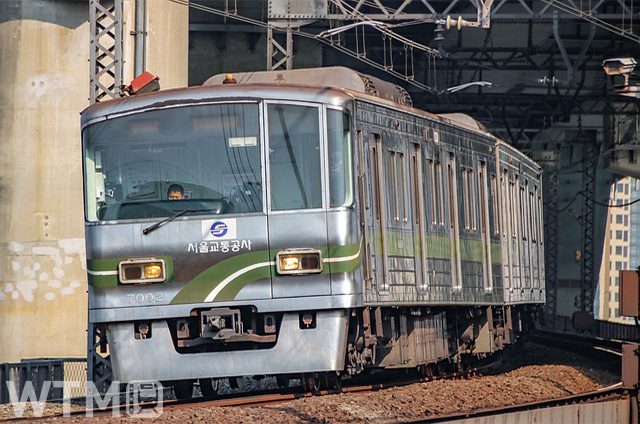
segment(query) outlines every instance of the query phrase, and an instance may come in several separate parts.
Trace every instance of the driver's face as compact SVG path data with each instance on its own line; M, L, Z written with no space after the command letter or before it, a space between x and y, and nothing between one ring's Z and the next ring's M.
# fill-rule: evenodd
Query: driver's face
M168 198L170 200L182 200L184 199L184 195L178 191L173 191L169 193Z

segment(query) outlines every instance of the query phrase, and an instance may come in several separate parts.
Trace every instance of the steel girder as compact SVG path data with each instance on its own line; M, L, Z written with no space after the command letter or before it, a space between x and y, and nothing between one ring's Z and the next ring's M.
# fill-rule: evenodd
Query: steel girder
M593 315L594 294L597 281L595 258L595 242L594 244L595 222L596 172L598 160L598 151L597 144L594 142L588 144L583 147L583 151L582 204L582 255L581 278L581 310L592 313Z
M546 301L544 308L544 316L545 326L551 329L555 329L555 322L557 307L558 269L558 262L557 258L558 254L558 170L557 165L552 167L545 172L547 187L548 185L545 212L545 257Z
M123 81L123 0L90 0L90 104L106 99L120 97L120 92Z
M269 19L314 20L359 20L363 14L370 20L387 21L419 20L423 22L437 22L450 16L472 22L486 28L491 21L553 21L553 11L560 11L562 19L577 19L596 18L600 21L632 22L634 15L638 16L638 11L631 10L629 6L622 3L618 4L620 10L612 8L610 2L603 0L590 2L580 7L572 0L535 1L515 0L403 0L399 1L377 0L368 1L362 0L322 0L315 2L313 7L300 8L299 3L294 0L270 0L275 6L269 8ZM337 7L333 10L328 6L332 3Z

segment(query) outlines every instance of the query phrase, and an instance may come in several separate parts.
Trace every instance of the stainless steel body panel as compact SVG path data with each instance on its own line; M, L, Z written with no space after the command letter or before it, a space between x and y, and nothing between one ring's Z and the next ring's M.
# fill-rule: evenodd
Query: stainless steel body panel
M316 316L317 324L316 328L303 330L299 328L299 319L297 314L284 314L277 343L272 349L184 354L180 354L175 351L166 322L160 321L152 323L152 338L139 340L134 339L133 323L112 324L108 326L108 337L111 349L111 360L115 379L121 382L153 380L160 381L234 376L313 372L324 371L341 371L344 367L344 352L346 348L347 315L345 310L319 311Z
M365 290L365 305L503 305L505 300L503 291L499 239L497 228L500 208L492 207L499 202L497 191L493 190L491 177L496 178L496 139L484 133L448 124L427 116L417 116L400 112L370 102L356 101L357 123L363 145L358 160L362 161L368 188L364 193L366 227L370 234L367 253L369 271L372 275L372 286ZM400 179L410 181L407 145L419 143L423 173L424 204L422 209L414 207L415 195L410 196L392 187ZM409 224L416 221L415 213L423 213L426 224L425 239L426 273L423 277L414 249L418 248L416 229ZM480 183L478 179L481 169L486 190L483 194L486 229L478 225L482 216L478 207ZM471 201L463 195L463 178L469 178L470 190L475 194ZM392 162L400 157L404 162L403 167ZM405 183L407 193L416 188ZM530 296L525 301L540 301ZM463 174L463 169L470 173L471 178ZM519 161L530 161L521 155ZM399 209L403 216L396 216ZM378 203L383 207L377 211ZM398 206L404 201L404 208Z
M327 212L327 240L328 246L353 246L347 257L335 254L328 258L327 265L331 274L331 292L333 296L340 295L353 294L361 297L364 279L362 269L362 259L364 255L363 240L359 227L358 215L355 206L338 210L331 210Z
M296 211L295 215L287 213L271 214L269 218L270 247L275 251L288 248L327 247L326 215L325 211ZM330 274L326 273L303 275L280 275L272 267L272 290L274 298L331 295L331 285Z
M335 309L347 309L360 307L363 305L362 296L358 294L350 294L346 295L320 296L297 298L287 298L264 300L216 302L215 307L227 307L250 306L255 307L257 312L261 313L289 311L305 311ZM119 322L139 320L154 320L166 318L179 318L188 316L193 309L203 309L212 307L212 303L198 303L194 304L155 306L136 306L107 309L93 309L89 311L89 321L95 323Z

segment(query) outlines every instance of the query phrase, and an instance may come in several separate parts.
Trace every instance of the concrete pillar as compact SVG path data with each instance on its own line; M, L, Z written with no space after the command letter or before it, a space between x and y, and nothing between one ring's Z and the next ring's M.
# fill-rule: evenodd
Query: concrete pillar
M80 153L79 112L88 105L89 71L88 60L88 8L86 3L11 1L0 2L2 21L0 25L0 362L15 361L29 357L84 356L86 335L86 287L83 224L82 167Z
M81 145L79 112L88 106L89 86L89 7L87 2L45 0L36 2L28 0L5 0L0 3L0 363L35 357L82 357L86 355L87 290L85 261ZM161 76L162 88L187 85L188 8L159 0L148 0L147 69ZM125 59L133 72L133 50L128 51L130 32L125 30ZM125 13L125 25L133 25L134 19Z
M188 83L189 15L189 10L188 6L164 0L147 0L146 25L146 70L160 77L160 84L162 89L185 87ZM126 85L134 78L134 48L135 37L133 33L135 29L135 0L123 0L124 28L124 53L123 80Z
M147 70L160 76L160 82L162 89L185 87L188 83L189 11L187 6L164 0L147 0Z

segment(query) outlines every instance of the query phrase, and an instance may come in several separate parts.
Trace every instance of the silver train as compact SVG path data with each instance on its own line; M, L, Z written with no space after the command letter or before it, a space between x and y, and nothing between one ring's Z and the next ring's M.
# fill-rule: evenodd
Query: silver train
M340 385L340 377L376 368L416 368L428 373L439 363L458 364L487 356L511 343L530 326L535 313L545 301L541 170L533 161L487 132L483 126L465 114L433 115L411 107L411 99L402 88L342 67L214 76L202 86L133 96L92 105L82 113L88 275L90 287L89 323L104 329L114 377L121 382L154 380L173 385L179 397L191 396L193 383L199 380L202 391L210 394L219 378L276 375L281 384L300 377L307 388Z

